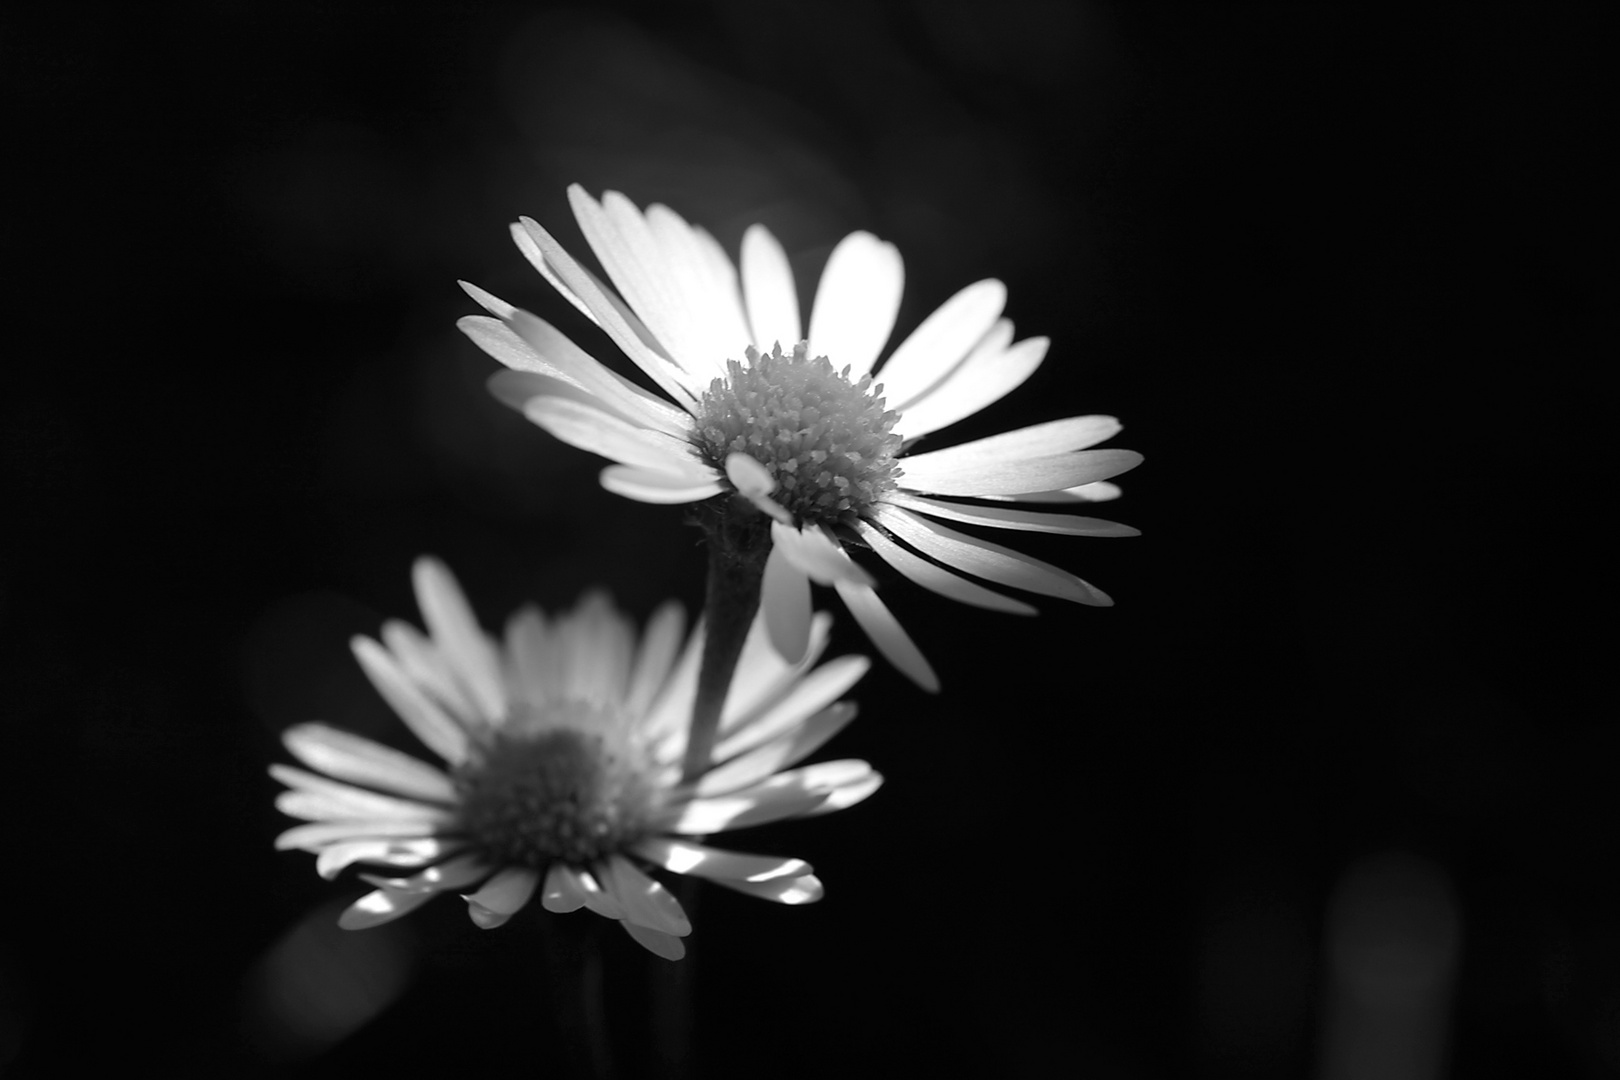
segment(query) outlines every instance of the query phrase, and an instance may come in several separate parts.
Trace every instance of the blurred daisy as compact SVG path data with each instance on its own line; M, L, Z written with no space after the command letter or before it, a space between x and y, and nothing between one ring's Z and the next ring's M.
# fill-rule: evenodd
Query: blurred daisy
M788 665L755 627L736 670L711 767L692 784L679 782L698 664L701 629L683 644L683 614L672 604L656 612L638 644L634 627L599 594L585 597L573 612L548 620L531 607L510 619L502 642L481 631L454 579L441 563L423 558L414 568L414 587L430 633L390 621L379 641L357 637L353 648L367 676L415 735L444 762L442 767L322 724L302 724L285 732L286 747L312 771L276 764L269 771L289 788L276 801L281 811L306 821L279 836L276 847L314 852L319 873L330 879L352 863L370 865L362 877L377 888L347 908L339 923L352 930L388 922L446 891L461 892L478 926L499 927L538 894L541 906L558 913L585 907L620 922L634 939L662 957L680 959L691 926L677 899L646 871L651 868L704 877L738 891L789 905L813 902L823 886L803 860L732 853L698 842L706 834L845 808L875 792L882 778L864 761L842 760L792 768L855 717L854 703L836 701L870 666L865 657L845 656L811 670L826 642L829 617L817 614L804 660Z
M873 591L874 579L848 557L839 536L857 539L914 582L960 602L1028 615L1034 607L960 575L1087 604L1112 603L1101 591L1062 569L944 526L940 520L997 528L1094 536L1134 535L1130 527L1091 518L953 501L960 498L1023 503L1098 501L1120 494L1107 480L1142 460L1135 451L1091 448L1121 430L1112 416L1075 416L924 453L912 452L918 439L974 414L1024 382L1041 363L1049 343L1043 336L1014 342L1002 282L986 279L962 289L919 325L872 374L897 317L904 273L897 249L862 231L849 235L832 251L818 286L807 333L801 326L795 283L784 250L768 230L756 224L744 235L739 268L710 235L659 204L642 211L613 191L599 203L574 184L568 193L578 224L618 293L574 260L549 233L527 218L512 227L517 245L544 277L612 339L675 404L646 391L605 368L548 323L473 286L463 286L493 317L467 316L458 324L479 346L510 368L491 383L497 395L565 442L614 460L601 476L607 489L650 503L698 502L726 492L744 495L772 519L761 601L773 643L788 658L801 656L810 637L810 581L833 586L881 651L921 686L938 689L931 667Z

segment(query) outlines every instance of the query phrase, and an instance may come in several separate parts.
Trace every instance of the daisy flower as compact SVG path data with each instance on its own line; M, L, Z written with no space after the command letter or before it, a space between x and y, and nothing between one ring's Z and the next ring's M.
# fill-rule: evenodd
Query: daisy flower
M906 578L954 600L1000 611L1033 615L1033 606L961 575L1085 604L1108 605L1108 596L1071 573L941 523L1090 536L1134 535L1136 530L1116 523L1001 504L1099 501L1120 494L1108 479L1141 462L1135 451L1092 448L1121 430L1112 416L1075 416L921 453L917 440L978 412L1023 383L1042 362L1049 342L1043 336L1015 341L1003 284L990 278L965 287L920 324L879 366L877 362L895 325L904 276L896 248L863 231L846 236L832 251L817 287L807 332L801 324L795 283L783 248L758 224L746 231L736 266L712 236L659 204L642 211L616 191L597 201L576 184L568 192L578 224L613 288L575 260L545 229L526 217L511 228L519 249L548 281L611 338L668 398L651 393L609 370L545 321L473 286L463 286L490 314L460 319L462 331L508 368L491 383L496 394L559 439L613 460L600 479L610 491L652 503L690 503L739 494L769 518L761 602L773 644L789 659L803 655L811 619L810 582L833 586L883 654L923 687L938 689L934 671L875 593L873 577L848 556L845 541L864 544Z
M843 809L868 797L882 781L865 761L839 760L792 768L855 717L854 703L836 701L870 666L865 657L847 656L813 667L827 640L828 615L816 615L805 657L792 665L780 658L757 627L743 650L720 726L712 765L692 783L681 782L681 764L697 675L701 628L683 644L683 612L670 604L655 613L638 643L634 626L599 594L585 597L573 611L549 620L531 607L511 617L502 641L486 636L446 567L425 558L414 567L414 584L428 634L396 620L383 627L382 642L358 636L352 646L364 672L417 738L443 762L436 765L320 723L303 723L285 732L285 745L309 770L276 764L269 771L289 789L277 798L278 809L305 822L280 835L276 847L313 852L323 878L359 862L373 890L344 911L339 924L351 930L389 922L448 890L462 893L474 923L486 929L502 925L537 894L543 908L561 913L584 907L620 922L634 939L663 958L680 959L691 926L677 899L647 871L655 869L700 876L741 892L790 905L819 900L823 887L804 860L733 853L699 842L710 833Z

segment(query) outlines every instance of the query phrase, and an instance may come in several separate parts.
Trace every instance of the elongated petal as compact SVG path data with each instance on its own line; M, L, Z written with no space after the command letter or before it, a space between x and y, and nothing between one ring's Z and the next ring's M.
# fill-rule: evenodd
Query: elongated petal
M741 250L741 278L744 297L755 346L763 352L768 352L778 343L786 351L803 338L796 287L788 259L779 242L763 225L754 224L744 233Z
M494 722L506 714L506 701L495 646L479 626L468 602L448 567L436 559L426 557L417 559L413 566L413 581L419 605L434 641L450 663L451 668L486 724Z
M722 736L751 724L794 689L802 675L809 671L825 650L829 640L831 616L825 612L812 614L808 643L804 656L796 662L788 663L770 644L763 617L757 618L747 637L723 711L720 728Z
M682 346L691 351L680 355L683 366L701 378L724 377L726 359L740 359L751 337L743 306L736 268L718 242L703 228L690 225L669 207L655 203L647 208L646 220L668 262L683 268L671 277L677 302L686 313L687 340Z
M362 878L375 885L389 890L408 893L445 891L465 887L488 876L492 870L480 854L459 855L445 863L429 867L405 878L389 878L371 874L361 874Z
M696 394L702 390L696 381L644 339L621 304L587 272L536 222L524 217L513 232L520 248L535 266L567 297L602 327L625 354L679 404L690 412L695 411Z
M933 558L989 580L1038 593L1089 605L1106 606L1113 603L1105 594L1067 571L1006 548L962 534L897 507L881 504L874 508L876 521Z
M1141 463L1142 455L1130 450L1104 449L1053 454L1049 456L1019 459L1006 459L982 455L975 460L969 455L951 459L934 457L950 451L944 450L901 460L906 471L900 486L908 491L945 495L980 497L1046 490L1077 485L1123 473Z
M659 607L652 615L639 644L625 701L625 712L634 717L644 716L655 696L668 677L679 652L685 627L685 612L680 604L670 600Z
M278 796L277 806L290 815L311 820L414 819L448 822L452 817L445 807L376 793L285 765L273 764L268 768L272 776L293 789Z
M858 532L878 555L912 581L932 591L957 601L988 609L1017 614L1032 615L1037 613L1034 607L971 582L917 556L893 543L879 530L861 520L856 526Z
M759 882L740 881L720 878L715 879L717 884L759 898L793 906L810 903L820 900L824 894L824 889L819 879L814 874L805 874L800 876Z
M808 719L793 725L778 737L740 754L705 775L695 789L699 796L721 795L744 788L796 763L816 750L850 722L858 712L854 702L842 702L821 711Z
M789 733L848 691L870 669L870 661L864 656L848 655L836 658L794 681L790 689L751 718L723 730L723 737L716 746L714 761L723 763L738 754ZM717 793L723 789L707 781L706 793Z
M1004 284L994 279L985 279L963 288L932 313L899 346L878 372L890 407L902 410L952 372L986 335L1004 308L1007 293Z
M454 766L466 760L467 738L465 730L447 715L398 669L391 654L372 639L357 636L351 642L351 647L363 670L378 691L413 732L428 748Z
M544 365L531 372L561 379L592 395L604 406L639 425L681 436L694 427L691 416L612 371L585 352L552 325L527 311L515 308L508 326Z
M558 438L576 447L631 466L678 475L702 476L702 466L686 443L659 432L637 427L609 413L582 402L553 397L531 399L523 408L524 415Z
M417 867L461 849L463 845L457 841L449 841L434 837L417 838L373 838L335 842L319 848L316 866L319 875L329 880L335 878L342 870L356 862L362 862L402 867Z
M621 920L620 924L633 939L653 953L666 960L677 961L684 957L686 951L684 943L680 937L663 933L627 920Z
M819 283L812 310L808 339L810 356L827 356L836 371L849 367L852 381L870 371L894 327L900 303L904 277L902 260L896 248L865 232L855 232L844 238L831 253Z
M811 865L800 859L741 854L711 847L692 841L656 836L641 840L634 848L635 853L648 861L672 872L719 880L761 883L811 873Z
M987 462L1043 457L1088 448L1117 434L1122 428L1118 420L1112 416L1088 415L1049 421L930 452L908 455L902 461L907 470L914 465L939 465L966 466Z
M693 799L674 815L668 830L678 834L697 836L814 813L820 805L846 787L863 787L874 774L867 762L855 760L840 760L820 763L777 774L747 789L721 796Z
M774 521L771 528L773 543L773 554L778 550L817 584L830 585L839 582L869 586L875 583L870 575L851 560L840 544L820 528L813 526L801 530Z
M415 758L367 739L318 723L305 723L294 726L283 733L283 742L294 755L311 767L336 778L431 802L454 803L457 797L453 783L445 773Z
M968 506L909 494L902 491L892 491L885 496L884 501L937 518L1011 530L1100 537L1119 537L1140 535L1139 530L1129 526L1100 519L1063 514L1054 514L1008 508Z
M437 704L449 710L454 720L469 729L480 726L481 722L477 709L453 671L443 651L413 626L400 620L390 620L382 627L382 641L402 674Z
M1000 501L1055 504L1107 501L1119 498L1123 493L1119 486L1105 481L1098 481L1070 488L1047 491L1020 493L1012 495L993 495L984 497Z
M939 679L926 659L871 587L839 581L835 587L851 613L886 659L920 687L936 694L940 687Z
M328 844L363 839L413 837L430 837L440 828L435 822L424 819L394 819L386 820L368 819L348 821L322 821L296 826L278 835L274 842L276 850L296 850L316 851Z
M808 647L811 618L810 582L803 570L793 564L780 546L773 546L767 558L761 589L760 605L773 646L786 661L794 663L801 659Z
M607 860L604 885L623 906L626 920L670 935L683 936L690 934L692 927L678 901L666 888L638 869L622 856L614 855Z
M379 889L360 898L339 916L338 925L345 930L366 929L389 922L406 914L433 898L438 893L432 892L405 893L389 889Z
M938 385L904 409L894 430L908 440L941 429L979 412L1023 384L1043 362L1049 345L1047 337L1028 338L998 352L976 351Z
M558 366L546 360L522 339L511 327L501 320L487 316L465 316L457 320L456 326L483 351L510 369L516 371L562 378L564 374Z
M616 494L651 504L682 504L701 501L725 490L717 478L702 477L694 473L677 473L616 463L604 469L599 478L603 488Z

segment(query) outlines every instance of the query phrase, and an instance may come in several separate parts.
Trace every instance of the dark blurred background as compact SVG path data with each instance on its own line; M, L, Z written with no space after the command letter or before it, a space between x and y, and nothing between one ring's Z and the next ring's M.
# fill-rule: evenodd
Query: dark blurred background
M545 957L576 945L590 917L525 917L485 934L448 898L387 929L344 935L330 924L363 884L318 880L309 855L272 851L279 730L312 717L409 745L350 660L345 639L415 612L407 569L421 551L451 563L488 626L528 599L555 609L599 582L640 619L665 595L699 601L702 554L679 509L637 505L598 489L599 460L561 445L486 395L492 362L455 331L464 277L552 319L604 358L615 354L519 257L505 225L528 213L583 253L563 195L569 182L667 203L735 249L749 222L768 222L792 254L804 305L828 250L856 227L897 243L907 262L901 335L965 283L1001 277L1020 333L1054 339L1045 367L1019 392L948 434L954 440L1084 411L1118 414L1146 460L1106 514L1142 528L1140 540L1014 539L1113 594L1113 610L1042 606L1031 621L964 608L906 586L886 594L947 681L932 698L881 666L856 689L864 715L830 750L871 760L890 782L857 811L741 836L733 846L808 857L829 887L821 905L787 910L709 888L697 902L688 1075L1174 1077L1603 1077L1620 1073L1620 797L1604 606L1612 398L1600 390L1595 314L1615 285L1594 225L1612 38L1599 11L1513 5L1116 5L1025 0L819 4L709 0L642 16L625 7L252 3L10 6L0 18L0 84L10 201L0 223L9 343L0 400L0 676L7 912L0 930L0 1073L35 1077L113 1065L179 1076L421 1075L451 1069L566 1076L576 1065ZM651 962L617 932L602 939L620 1075L660 1075L645 999ZM841 609L835 651L866 648Z

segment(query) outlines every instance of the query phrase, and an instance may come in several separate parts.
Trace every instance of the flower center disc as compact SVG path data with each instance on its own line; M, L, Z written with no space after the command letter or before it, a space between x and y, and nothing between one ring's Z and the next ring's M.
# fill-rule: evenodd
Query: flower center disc
M837 372L826 356L810 358L803 342L785 356L778 345L767 356L751 346L746 349L747 364L728 360L728 379L715 379L701 401L695 438L706 461L723 474L727 455L741 451L766 466L778 485L772 496L801 523L830 522L859 513L892 487L902 472L894 460L903 440L891 432L899 414L886 410L869 373L852 385L846 369Z
M639 756L615 737L589 730L587 726L605 726L599 716L590 725L549 725L512 734L497 734L482 756L459 769L455 778L460 792L459 825L473 843L495 864L544 868L557 859L576 865L591 863L648 835L654 794Z

